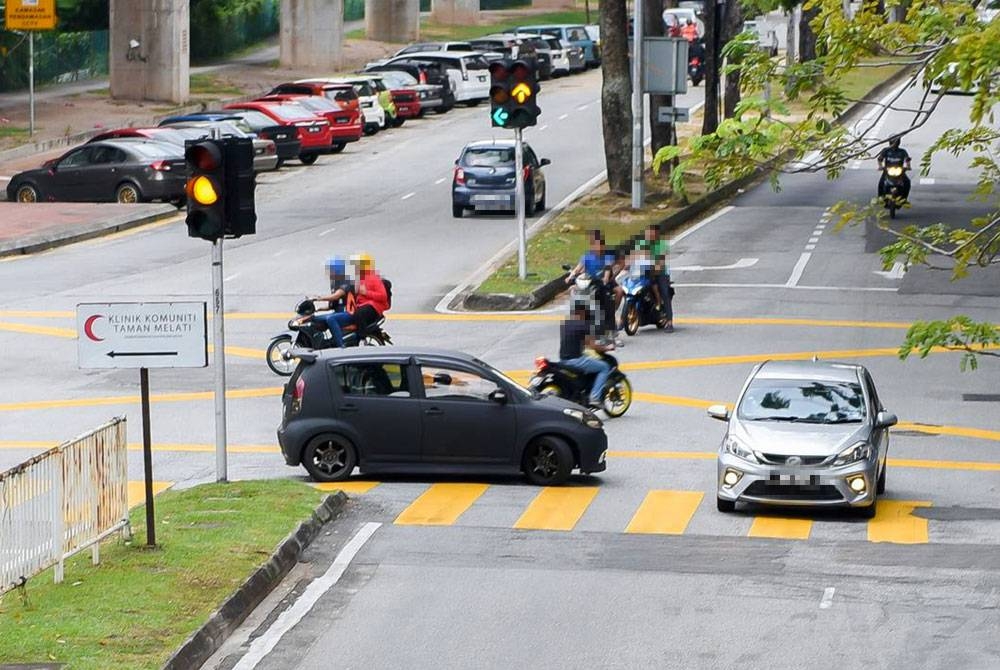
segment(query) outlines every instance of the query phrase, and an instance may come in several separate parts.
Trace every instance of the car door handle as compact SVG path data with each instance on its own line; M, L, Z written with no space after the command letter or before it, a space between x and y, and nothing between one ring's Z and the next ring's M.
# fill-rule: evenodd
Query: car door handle
M342 412L358 412L358 407L353 404L340 405L339 410Z
M439 408L435 407L430 408L426 409L425 408L424 413L428 415L443 415L444 411Z

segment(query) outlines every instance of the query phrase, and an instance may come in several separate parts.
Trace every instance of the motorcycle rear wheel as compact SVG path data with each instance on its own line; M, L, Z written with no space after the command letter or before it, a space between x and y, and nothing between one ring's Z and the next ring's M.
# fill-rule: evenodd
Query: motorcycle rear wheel
M266 361L271 371L280 376L291 376L297 364L298 360L287 356L292 347L292 338L286 334L273 339L269 345L266 352Z
M640 326L640 316L638 307L634 304L630 304L627 308L624 318L624 331L630 336L636 335Z
M609 417L616 418L625 414L631 405L632 399L632 390L631 385L627 378L621 377L612 384L608 389L603 400L603 404L604 410Z

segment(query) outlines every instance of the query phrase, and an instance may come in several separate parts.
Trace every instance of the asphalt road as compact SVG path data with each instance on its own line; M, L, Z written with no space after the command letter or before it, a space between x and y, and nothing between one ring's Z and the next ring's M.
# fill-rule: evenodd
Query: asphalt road
M619 353L639 395L627 416L606 424L612 451L607 472L556 490L532 488L516 478L393 479L349 482L350 508L274 596L233 638L209 667L827 667L851 662L873 667L996 668L1000 520L997 402L965 400L996 393L996 366L988 359L979 373L961 374L954 353L901 362L894 354L909 322L961 312L978 319L995 319L997 303L989 278L974 277L960 289L913 272L883 274L876 254L866 254L863 229L834 230L824 213L836 200L871 198L877 176L873 164L860 164L833 183L818 175L790 176L779 194L758 186L688 231L673 247L678 332L668 335L646 328ZM450 219L446 186L452 160L464 141L490 135L483 107L437 120L434 136L404 128L393 141L379 138L289 177L278 175L260 191L261 235L231 245L227 260L231 478L303 476L282 464L272 436L279 417L278 382L263 366L261 351L296 299L322 286L321 260L335 251L369 250L398 288L388 327L397 343L442 345L464 350L523 376L536 354L556 354L558 313L507 317L434 314L433 304L512 237L510 218ZM72 311L77 301L203 297L209 285L207 245L186 239L181 225L166 225L0 264L0 338L12 370L2 380L0 459L11 464L118 411L136 415L137 373L77 371ZM858 360L871 368L883 402L902 419L892 438L887 495L872 523L841 512L742 511L724 516L713 507L714 460L723 426L704 417L707 403L733 401L753 363L773 356L812 357ZM153 372L155 478L180 485L213 479L211 371ZM548 175L555 201L601 170L597 74L546 87L545 128L527 134L539 154L554 159ZM972 216L970 172L951 162L928 184L916 183L903 222ZM908 146L914 155L959 116L968 101L957 97ZM358 551L333 561L345 546Z

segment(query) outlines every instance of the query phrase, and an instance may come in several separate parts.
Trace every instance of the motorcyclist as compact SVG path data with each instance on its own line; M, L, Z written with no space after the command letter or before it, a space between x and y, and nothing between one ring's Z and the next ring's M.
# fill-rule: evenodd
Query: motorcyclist
M904 201L908 200L911 184L909 177L906 173L911 167L911 160L907 151L900 146L900 139L898 136L890 139L888 147L884 148L877 156L878 170L883 173L878 182L878 197L884 197L886 189L886 179L885 170L887 161L900 161L903 163L904 171L902 178L903 183L902 188L903 190L902 197Z
M574 301L571 307L571 317L562 323L560 329L560 363L566 367L584 374L595 374L596 376L589 391L589 407L600 408L602 391L612 370L611 366L601 358L585 354L586 347L600 354L608 351L610 347L599 343L594 336L594 328L592 324L592 314L584 301Z
M697 25L689 18L688 18L685 25L681 28L681 36L688 40L689 44L697 41L699 34Z
M614 329L617 325L615 316L624 297L624 289L614 280L616 260L615 254L610 252L606 248L603 233L597 228L588 233L590 247L588 251L584 253L576 267L571 270L566 280L566 284L572 284L576 277L585 273L595 281L595 296L605 313L604 321L609 329ZM621 342L621 338L615 333L616 343Z
M650 277L654 294L658 307L666 318L666 324L664 328L665 332L673 332L672 290L669 272L669 242L662 237L658 226L653 225L646 228L642 237L637 240L634 246L634 253L648 256L653 263Z
M357 278L356 286L357 294L357 305L349 324L355 324L359 330L377 322L389 307L389 299L385 284L382 278L375 268L371 256L362 252L351 259L355 267Z
M325 321L336 346L344 348L342 327L351 322L356 305L355 287L347 273L347 263L343 258L333 257L327 261L326 266L330 281L331 294L323 296L312 297L313 301L323 301L327 302L331 311L327 314L315 315L314 318L321 319ZM309 318L308 316L299 318L299 322Z

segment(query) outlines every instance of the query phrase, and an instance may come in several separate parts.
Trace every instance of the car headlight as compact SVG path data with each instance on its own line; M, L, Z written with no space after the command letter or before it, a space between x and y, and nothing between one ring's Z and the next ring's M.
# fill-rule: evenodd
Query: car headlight
M563 409L564 414L577 420L589 427L596 429L602 428L603 424L599 418L594 413L587 410L580 410L568 408Z
M722 447L722 451L747 461L757 463L758 461L752 450L745 446L736 438L728 435L723 442Z
M873 452L872 446L868 442L860 441L841 451L836 458L833 465L838 466L845 465L869 459Z

